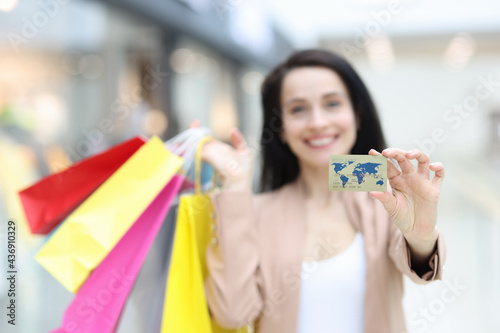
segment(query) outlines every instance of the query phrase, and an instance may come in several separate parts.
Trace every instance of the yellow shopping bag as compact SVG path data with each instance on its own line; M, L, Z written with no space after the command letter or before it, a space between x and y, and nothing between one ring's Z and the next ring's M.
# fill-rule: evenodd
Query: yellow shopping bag
M204 289L204 281L208 274L205 257L205 252L212 236L210 227L213 223L212 218L213 207L209 195L201 192L200 172L201 150L203 144L213 138L207 137L200 141L196 152L195 163L195 186L196 190L195 194L185 195L180 196L177 221L165 297L161 333L247 333L247 327L236 330L229 330L219 327L210 317Z
M109 178L66 219L36 255L36 260L71 292L76 292L91 273L100 263L159 193L182 165L182 159L168 151L161 140L157 137L153 137L139 149Z

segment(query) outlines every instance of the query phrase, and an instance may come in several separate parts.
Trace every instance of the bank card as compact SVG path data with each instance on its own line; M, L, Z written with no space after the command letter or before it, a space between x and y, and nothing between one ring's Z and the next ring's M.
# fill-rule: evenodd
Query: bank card
M330 155L329 160L329 191L387 191L387 157L380 155L376 156L370 155Z

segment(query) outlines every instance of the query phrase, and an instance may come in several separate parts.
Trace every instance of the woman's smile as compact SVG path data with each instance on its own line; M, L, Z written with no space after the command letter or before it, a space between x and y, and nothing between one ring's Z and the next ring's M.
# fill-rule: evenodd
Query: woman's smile
M309 137L304 140L304 142L309 148L314 149L324 149L329 148L335 144L338 140L339 136L339 134L334 134L336 135L318 135Z

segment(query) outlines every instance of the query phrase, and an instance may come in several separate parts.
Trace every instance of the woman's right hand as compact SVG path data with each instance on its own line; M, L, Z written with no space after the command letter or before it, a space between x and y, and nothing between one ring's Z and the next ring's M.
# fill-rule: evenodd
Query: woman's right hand
M235 127L231 129L230 138L231 145L225 143L215 139L205 143L202 149L201 156L202 161L211 165L214 170L220 175L222 183L222 188L228 190L251 190L252 178L252 154L241 132ZM189 126L188 128L199 127L200 123L195 120Z

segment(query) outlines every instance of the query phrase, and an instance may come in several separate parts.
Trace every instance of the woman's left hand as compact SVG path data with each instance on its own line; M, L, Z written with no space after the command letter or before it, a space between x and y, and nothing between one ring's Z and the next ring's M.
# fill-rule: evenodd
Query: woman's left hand
M409 151L396 148L388 148L382 151L383 156L388 157L387 168L387 175L391 189L385 192L369 192L370 196L377 199L383 204L391 219L400 230L408 241L415 244L422 243L434 244L437 237L436 225L437 215L437 207L440 189L445 173L444 167L441 162L430 163L430 157L425 153L416 149ZM371 148L369 155L382 155ZM396 167L390 158L396 159L401 170ZM417 160L418 166L416 170L412 163L413 158ZM435 173L432 179L429 178L431 169Z

